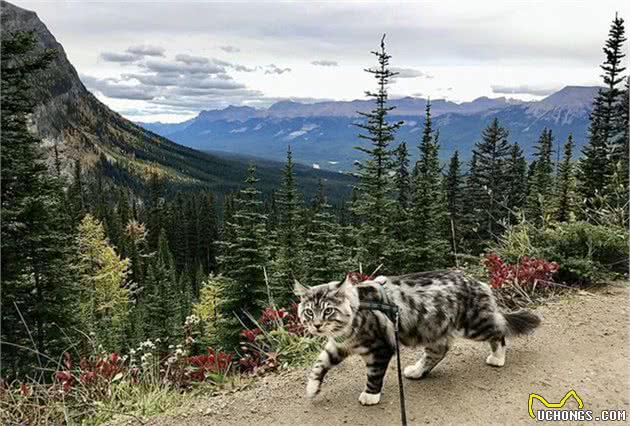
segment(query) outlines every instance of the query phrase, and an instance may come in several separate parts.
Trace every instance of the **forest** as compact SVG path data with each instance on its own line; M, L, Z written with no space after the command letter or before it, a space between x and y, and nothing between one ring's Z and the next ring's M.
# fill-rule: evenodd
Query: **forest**
M440 131L432 125L431 104L417 114L425 125L419 139L390 147L400 123L389 120L388 86L394 77L384 39L373 53L376 63L368 71L374 78L375 87L366 93L374 105L357 126L357 137L370 142L352 174L354 184L349 199L331 203L323 180L312 199L297 184L289 145L281 186L262 193L253 161L241 189L225 196L204 190L178 191L172 182L156 174L146 175L140 185L128 186L101 168L89 168L77 158L71 179L59 172L61 166L43 157L40 140L29 131L29 115L34 107L31 79L54 59L50 52L33 55L34 36L24 32L2 42L2 388L16 387L28 409L45 405L21 386L58 386L69 394L75 389L154 374L161 386L191 387L193 382L219 382L228 371L254 372L301 360L318 344L304 335L294 313L293 281L314 285L343 278L349 271L391 275L455 267L479 275L497 289L519 286L529 295L555 284L570 287L590 285L628 274L629 139L628 130L628 82L624 59L626 37L623 18L615 16L605 44L601 88L593 104L586 148L575 153L572 137L558 142L548 129L539 136L533 161L527 161L522 150L497 119L480 134L469 163L463 163L457 151L445 165L440 162ZM86 392L91 400L111 398L96 394L95 387ZM410 165L410 151L419 150L418 161Z

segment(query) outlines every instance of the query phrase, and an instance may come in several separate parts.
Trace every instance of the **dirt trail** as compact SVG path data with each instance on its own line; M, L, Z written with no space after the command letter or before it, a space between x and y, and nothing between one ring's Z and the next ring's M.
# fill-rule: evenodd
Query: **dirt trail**
M428 424L534 424L527 411L528 393L538 393L551 402L558 402L569 389L575 389L583 400L585 408L597 412L603 409L630 409L630 390L628 322L630 288L626 282L591 292L578 292L536 310L545 318L542 327L532 336L513 340L509 343L506 366L499 369L486 366L484 361L489 352L488 345L458 339L444 361L425 379L417 381L405 380L409 425ZM399 424L399 406L395 362L391 363L387 376L384 393L379 405L363 408L357 399L363 388L365 371L360 358L354 356L329 373L319 396L313 402L304 398L306 370L292 371L264 378L251 388L235 393L201 399L175 413L151 419L148 424L161 426L200 425L392 425ZM406 348L403 354L403 366L415 361L416 353ZM577 407L575 401L571 400L566 407ZM542 408L541 403L535 402L534 408Z

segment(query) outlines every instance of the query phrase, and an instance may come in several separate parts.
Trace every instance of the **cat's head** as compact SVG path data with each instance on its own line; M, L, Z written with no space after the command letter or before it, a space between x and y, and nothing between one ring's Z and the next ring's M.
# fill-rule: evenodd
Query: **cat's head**
M345 335L350 328L359 304L357 292L350 279L346 278L342 281L336 281L308 288L295 281L294 293L301 298L298 308L298 316L310 334L317 336L337 337Z

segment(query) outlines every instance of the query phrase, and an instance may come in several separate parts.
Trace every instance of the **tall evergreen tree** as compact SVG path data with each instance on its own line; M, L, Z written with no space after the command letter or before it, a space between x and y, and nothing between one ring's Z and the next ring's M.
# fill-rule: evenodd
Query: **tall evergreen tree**
M502 204L502 198L507 191L506 165L510 155L510 146L508 142L508 131L500 125L496 117L491 124L482 132L482 140L476 143L474 151L477 155L476 171L477 189L477 201L475 205L480 209L479 226L479 234L482 240L490 240L495 239L500 230L499 222L507 216L507 210Z
M353 206L354 213L361 224L355 229L358 258L367 272L373 270L381 264L386 264L386 256L391 246L391 237L388 233L393 204L392 193L392 185L390 173L392 158L389 146L393 141L396 130L401 126L401 122L393 123L388 122L388 113L395 108L388 105L388 94L387 89L390 79L397 74L389 69L389 63L391 56L386 53L385 46L385 36L383 36L379 51L371 52L377 57L378 65L375 69L365 69L377 79L377 92L366 91L366 95L374 100L375 106L373 110L368 113L358 113L367 119L366 123L357 125L367 133L359 134L360 138L369 141L369 146L365 147L361 146L356 148L367 155L367 159L356 164L358 169L356 174L359 180L357 187L358 196Z
M86 198L87 196L84 184L84 178L81 163L78 159L74 161L73 178L67 190L68 210L71 217L72 226L76 228L87 211L87 202Z
M166 225L166 216L164 198L164 183L160 176L155 173L149 177L148 188L148 195L147 206L148 210L147 215L146 226L148 233L148 245L151 250L158 250L159 237L162 230Z
M283 173L283 180L280 189L277 193L276 202L278 217L277 239L278 251L273 264L273 284L272 289L275 302L280 306L285 306L293 299L292 288L294 279L303 277L303 251L301 234L300 211L301 197L297 189L293 167L292 155L290 145L287 150L287 158Z
M148 268L146 282L140 302L145 310L145 318L151 319L145 323L145 336L153 339L160 338L163 349L167 348L169 342L173 343L179 332L181 316L181 300L178 290L179 286L177 280L174 262L168 243L166 232L162 230L159 234L158 243L158 252Z
M34 34L18 32L11 37L3 37L1 43L1 132L2 136L1 163L1 246L2 294L1 303L2 329L0 337L2 341L2 377L8 377L25 372L29 367L46 365L47 360L41 353L56 358L66 349L69 342L64 341L64 332L72 336L76 318L77 281L72 262L75 247L66 214L65 198L60 178L52 176L48 171L41 151L40 140L29 131L28 122L36 101L33 92L33 80L47 65L54 54L48 51L37 51ZM14 344L31 350L22 350Z
M544 223L553 210L553 197L554 193L553 180L553 136L551 130L545 128L542 133L535 147L535 164L532 177L528 183L529 188L528 203L527 201L529 219L537 223Z
M451 244L451 250L455 253L462 244L457 243L463 238L463 231L462 226L464 221L465 203L464 205L465 197L464 177L461 171L461 164L459 158L459 153L456 149L449 162L448 170L445 181L445 188L447 203L447 208L449 216L448 233L451 237L449 241ZM455 235L451 235L454 230Z
M393 242L388 255L388 262L389 268L393 271L401 271L406 267L411 224L410 206L412 194L411 189L411 175L409 169L409 155L406 143L402 142L394 151L394 161L393 165L394 175L394 187L395 201L394 211L390 227L390 234L393 238Z
M318 186L318 191L312 203L312 219L306 242L307 262L305 273L306 281L309 285L315 285L341 278L345 266L344 251L340 241L341 230L336 218L331 212L331 207L325 198L323 183L320 178Z
M224 315L223 322L223 336L228 345L238 344L238 333L242 327L241 322L247 325L252 325L247 314L257 318L263 305L267 304L267 289L263 269L268 263L266 249L265 226L266 216L261 212L262 202L260 198L260 192L256 186L258 180L255 175L256 169L252 164L249 168L245 186L235 199L234 211L230 220L225 224L227 231L224 237L230 238L222 242L222 254L219 259L221 270L227 279L221 292L223 297L220 309Z
M583 154L579 169L580 193L587 201L587 206L593 206L598 195L606 197L611 181L611 177L617 162L625 155L622 149L614 149L623 147L625 143L623 134L628 127L624 123L622 108L624 92L620 85L624 80L623 72L625 71L622 60L625 56L623 44L626 40L625 35L624 20L616 15L609 32L609 37L603 49L606 59L602 65L604 88L600 89L594 101L590 119L589 136L589 141L583 149Z
M556 181L556 192L555 197L557 201L557 207L555 212L555 216L558 221L563 222L569 221L575 211L575 188L576 184L575 179L572 160L572 153L574 145L572 134L569 136L564 146L564 151L562 160L558 168L558 175Z
M507 191L507 202L508 212L512 222L515 218L515 214L520 210L524 208L526 203L528 192L528 179L527 181L528 166L522 150L516 141L511 147L510 154L506 167Z
M423 270L445 266L449 245L446 232L448 228L447 208L442 180L442 174L439 161L439 132L432 129L431 112L430 102L427 101L423 135L419 148L420 152L415 179L411 216L412 225L408 267Z

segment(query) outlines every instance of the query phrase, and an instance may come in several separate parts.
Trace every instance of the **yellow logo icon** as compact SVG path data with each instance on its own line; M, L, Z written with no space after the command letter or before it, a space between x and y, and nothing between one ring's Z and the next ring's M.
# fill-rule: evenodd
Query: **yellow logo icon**
M562 408L570 397L573 397L578 404L578 408L582 409L584 405L582 400L574 390L569 390L559 403L552 403L548 402L545 398L537 394L529 394L528 407L530 417L536 419L532 406L534 399L539 400L545 407L550 408Z

